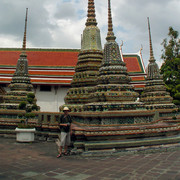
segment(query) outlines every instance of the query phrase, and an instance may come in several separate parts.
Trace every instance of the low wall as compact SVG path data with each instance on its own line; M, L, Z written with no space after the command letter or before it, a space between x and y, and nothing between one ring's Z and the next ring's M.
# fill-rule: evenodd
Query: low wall
M29 123L36 127L37 133L38 136L51 137L49 136L55 137L59 131L58 122L58 120L62 114L63 113L49 112L34 112L36 116L34 117L36 118L30 119L28 121ZM0 110L0 133L3 134L15 134L14 130L17 126L23 119L18 117L19 114L23 114L26 113L22 110L2 110L4 109ZM155 120L163 121L164 119L167 121L172 120L172 115L173 116L177 115L177 113L173 113L168 110L164 110L160 112L150 111L145 112L144 116L150 115L148 116L152 117L145 122L146 123L152 123L154 119ZM80 113L70 113L76 122L83 123L89 123L90 114L83 115ZM132 122L132 120L128 120L129 117L137 117L135 113L127 113L123 114L122 112L119 113L114 113L113 117L114 116L117 122L118 116L119 118L120 116L119 121L123 121L123 119L128 122ZM101 115L100 115L102 119L109 118L110 118L111 114L102 113ZM143 120L142 122L140 118L138 121L134 121L134 118L133 118L133 122L132 124L136 125L137 124L143 124ZM103 124L107 126L110 124L114 124L118 125L114 122L110 123L112 119L109 119L107 124ZM96 122L95 120L95 124L99 124L100 122L98 118ZM120 126L124 125L125 124L121 123ZM168 113L171 116L171 117L168 117ZM132 123L127 123L127 124L131 124Z

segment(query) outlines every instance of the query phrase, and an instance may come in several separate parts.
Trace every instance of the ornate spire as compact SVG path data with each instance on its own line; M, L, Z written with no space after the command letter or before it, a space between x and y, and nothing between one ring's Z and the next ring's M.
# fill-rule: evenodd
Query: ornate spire
M24 35L22 49L22 53L20 54L25 54L26 48L26 40L27 26L27 18L28 12L28 8L26 8L26 13L25 22Z
M111 8L111 4L110 0L108 0L108 31L106 39L108 41L113 40L113 41L117 38L114 36L113 27L112 19Z
M88 12L87 16L88 18L87 19L86 26L91 26L92 25L96 26L97 24L96 20L95 16L96 18L95 11L94 0L88 0Z
M160 73L159 68L154 58L152 44L150 27L149 18L147 18L148 22L149 35L150 53L150 58L147 69L147 73L146 82L144 90L144 92L141 96L141 100L140 101L144 103L146 108L151 109L172 109L174 108L174 104L172 102L173 98L169 96L171 95L166 91L166 88L164 84L162 75Z
M154 54L153 53L152 42L151 35L150 26L149 17L147 17L148 23L149 37L150 53L150 60L148 61L153 62L155 62Z
M22 47L22 51L20 55L20 58L18 60L16 70L14 74L12 79L12 83L29 83L30 81L28 70L28 62L26 52L26 40L27 24L27 20L28 8L26 8L25 26L24 31L24 35Z

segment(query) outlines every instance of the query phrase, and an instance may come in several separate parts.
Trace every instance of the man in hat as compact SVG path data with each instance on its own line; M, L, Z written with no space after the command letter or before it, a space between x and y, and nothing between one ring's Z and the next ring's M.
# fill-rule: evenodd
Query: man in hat
M72 120L71 116L69 114L69 109L68 107L64 107L63 111L64 113L65 114L61 115L59 122L61 133L61 141L60 146L58 152L59 150L59 153L57 157L58 158L62 156L62 150L64 146L64 155L68 155L67 151L68 149L69 144L70 146L71 141L71 137L70 133Z

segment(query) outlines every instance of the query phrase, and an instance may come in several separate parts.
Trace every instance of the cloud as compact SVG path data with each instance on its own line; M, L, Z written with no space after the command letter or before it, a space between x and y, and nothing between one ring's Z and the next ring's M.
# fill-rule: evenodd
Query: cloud
M0 0L0 20L1 24L0 29L0 39L1 47L21 47L21 43L23 38L25 11L27 6L29 9L28 20L27 43L27 47L33 47L80 48L81 40L81 35L85 26L87 11L88 0L25 0ZM180 28L179 23L176 17L180 17L180 0L136 0L111 0L114 30L118 43L121 44L121 40L124 40L123 52L132 53L138 52L141 47L141 43L143 46L143 58L146 66L147 66L149 57L149 45L147 21L147 17L150 17L151 29L154 53L156 59L159 65L161 64L160 56L162 47L161 42L167 37L169 25L171 26L176 30L180 32ZM107 0L95 0L96 17L98 24L98 26L101 31L102 44L104 44L107 33Z
M49 29L53 29L54 25L49 21L48 12L45 7L46 1L44 0L38 0L35 2L39 5L37 6L34 5L34 1L31 0L27 1L23 1L19 0L15 1L9 0L4 0L0 2L0 8L1 16L0 23L1 21L0 32L1 36L2 34L6 35L7 38L9 34L9 40L12 36L14 40L15 38L19 41L23 39L24 26L25 12L26 7L28 7L29 8L28 13L28 22L27 39L30 43L31 44L35 46L43 46L43 43L47 45L52 43L52 40L51 35ZM9 44L9 48L13 45Z
M19 40L14 36L3 34L1 34L0 37L1 47L9 47L9 45L12 45L10 47L20 47L22 45L22 41Z
M77 18L77 11L76 7L75 7L73 2L66 2L64 3L58 3L56 7L56 12L54 16L56 17L54 18L61 19L70 19L72 20Z

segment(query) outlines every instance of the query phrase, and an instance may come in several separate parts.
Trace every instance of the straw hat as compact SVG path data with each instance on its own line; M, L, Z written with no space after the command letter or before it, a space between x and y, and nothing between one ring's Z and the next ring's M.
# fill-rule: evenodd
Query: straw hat
M64 106L63 111L69 111L69 108L67 107L65 107Z

